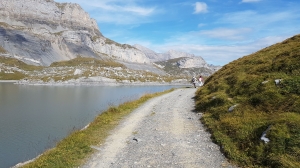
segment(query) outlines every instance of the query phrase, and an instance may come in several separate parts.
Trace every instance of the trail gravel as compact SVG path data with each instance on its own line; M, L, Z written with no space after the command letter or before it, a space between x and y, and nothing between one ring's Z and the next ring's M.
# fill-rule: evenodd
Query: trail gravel
M117 128L111 132L105 143L99 146L92 146L98 151L81 167L86 168L140 168L144 167L181 168L230 168L235 166L231 165L220 151L219 146L213 143L210 138L210 134L204 128L200 121L201 113L194 113L194 104L195 88L181 88L150 100L132 112L129 116L125 118Z

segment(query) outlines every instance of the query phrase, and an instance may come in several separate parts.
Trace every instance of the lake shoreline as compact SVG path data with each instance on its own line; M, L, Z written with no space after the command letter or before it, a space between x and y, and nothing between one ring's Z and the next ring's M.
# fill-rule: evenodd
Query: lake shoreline
M1 151L7 151L5 156L1 155L0 162L7 166L3 167L10 167L22 162L36 157L40 152L52 147L56 141L63 138L76 128L76 130L83 129L98 115L110 107L120 105L118 104L137 99L145 94L159 92L170 88L185 87L181 86L155 85L153 84L143 85L98 86L86 85L53 86L47 85L43 86L31 85L24 85L14 84L14 81L6 81L0 83L1 91L1 104L0 108L1 114L8 114L0 119L0 127L5 129L1 136L1 144L7 144L0 147ZM26 122L26 127L19 126ZM40 119L36 121L36 116ZM14 143L10 143L12 138ZM27 144L35 144L30 146Z
M18 80L0 80L0 83L13 83L18 82Z
M154 93L149 94L143 98L141 97L135 100L121 104L115 107L119 109L119 111L122 111L122 114L121 114L114 112L113 112L116 119L120 120L123 118L119 116L121 116L128 115L133 109L138 108L133 105L130 109L126 108L126 110L123 109L125 105L129 103L134 104L138 102L139 102L137 106L139 106L148 99L152 98L153 97L164 94L165 93L170 92L173 90L169 90L165 91ZM52 152L57 149L57 143L55 146L46 150L37 156L33 158L23 162L21 162L11 167L13 168L17 168L21 167L26 166L33 163L39 159L40 157L44 157L50 152ZM110 109L107 109L102 113L95 117L95 119L89 123L84 127L77 132L80 133L86 130L86 129L90 129L89 127L94 123L95 126L95 120L97 120L97 118L101 118L101 117L105 116L105 113L111 113ZM63 140L64 141L66 141L66 139L70 139L71 137L74 133L77 134L74 132L72 133L61 140L60 141L61 144ZM112 125L112 128L114 128L114 124L107 123L109 124L107 125ZM109 131L111 128L107 131L109 132ZM126 112L123 111L128 111ZM67 143L65 142L64 142L63 143Z
M78 79L74 79L66 81L59 81L57 82L53 81L45 82L40 80L36 81L24 80L0 80L1 83L12 83L20 85L37 85L58 86L78 86L82 85L99 86L130 86L128 85L137 86L162 86L175 85L190 86L189 82L185 80L177 80L170 82L139 82L141 81L136 82L132 82L127 80L119 81L112 79L101 77L94 77L96 78L91 78L81 79L83 78Z

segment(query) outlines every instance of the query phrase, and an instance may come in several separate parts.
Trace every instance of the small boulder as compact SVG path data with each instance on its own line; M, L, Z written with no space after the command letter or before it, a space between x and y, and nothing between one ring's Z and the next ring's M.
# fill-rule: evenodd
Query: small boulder
M267 133L271 127L271 125L269 126L268 127L262 134L261 138L260 139L264 141L266 143L268 143L270 140L266 137Z
M82 70L78 69L76 69L74 73L74 75L81 75L82 74Z
M282 80L283 79L275 79L274 81L276 86L280 85L280 84Z
M237 105L238 104L231 106L228 110L228 112L232 112Z

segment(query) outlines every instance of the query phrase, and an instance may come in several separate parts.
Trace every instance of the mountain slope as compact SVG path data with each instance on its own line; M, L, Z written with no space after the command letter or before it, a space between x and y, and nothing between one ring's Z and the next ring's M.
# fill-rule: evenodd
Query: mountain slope
M280 43L273 45L262 50L234 61L221 68L221 69L206 80L204 87L197 91L196 100L196 107L198 112L204 112L202 120L211 131L216 142L219 143L227 156L242 166L251 167L300 167L300 80L300 35L297 35Z
M168 59L166 58L165 58L160 55L154 51L141 45L135 44L134 47L143 52L151 61L152 62L163 61Z
M6 50L6 56L14 57L29 64L37 65L48 66L53 62L68 60L73 59L79 56L91 57L99 59L112 59L131 62L142 63L150 63L149 59L139 50L131 46L124 44L122 45L104 37L99 30L96 21L89 16L78 4L66 3L58 3L51 0L0 0L0 46Z

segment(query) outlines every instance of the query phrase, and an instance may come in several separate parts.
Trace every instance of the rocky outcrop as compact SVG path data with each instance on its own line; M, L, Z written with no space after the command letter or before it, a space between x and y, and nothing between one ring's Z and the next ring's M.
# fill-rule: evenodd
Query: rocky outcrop
M0 0L0 46L6 50L8 55L30 64L47 66L53 62L72 59L78 56L94 57L101 59L111 58L117 60L139 63L150 63L150 60L139 50L128 45L122 45L105 38L100 31L95 20L90 17L78 4L68 3L58 3L51 0Z
M173 59L178 58L189 57L191 58L196 56L193 54L188 53L174 50L170 50L167 52L162 54L162 56L168 59ZM204 61L202 58L203 57L197 56L198 57L199 57Z
M154 51L150 49L140 45L136 44L135 43L134 47L141 51L149 58L151 62L155 62L164 61L172 59L185 57L194 58L195 56L196 55L192 54L184 52L173 50L169 50L168 52L164 53L157 53ZM204 61L200 56L199 57Z
M209 68L208 65L202 57L185 57L181 59L177 62L177 63L180 68L201 68L201 67L205 68Z
M202 74L207 76L212 74L212 73L217 71L223 66L217 66L209 64L207 64L205 60L200 56L196 56L193 54L188 53L174 50L169 50L168 52L164 53L157 53L152 50L140 45L136 44L133 46L138 49L144 53L150 60L151 62L155 62L155 65L160 68L165 69L166 66L169 67L173 66L173 68L177 67L180 69L197 68L201 68ZM164 63L163 64L164 61L168 61Z
M17 26L27 28L31 28L31 31L36 31L36 34L41 34L42 28L46 29L46 32L51 33L57 33L66 30L84 30L89 32L93 35L101 35L99 29L95 20L89 17L89 14L84 11L78 4L66 3L57 3L52 0L1 0L0 5L0 15L1 21L13 26Z

